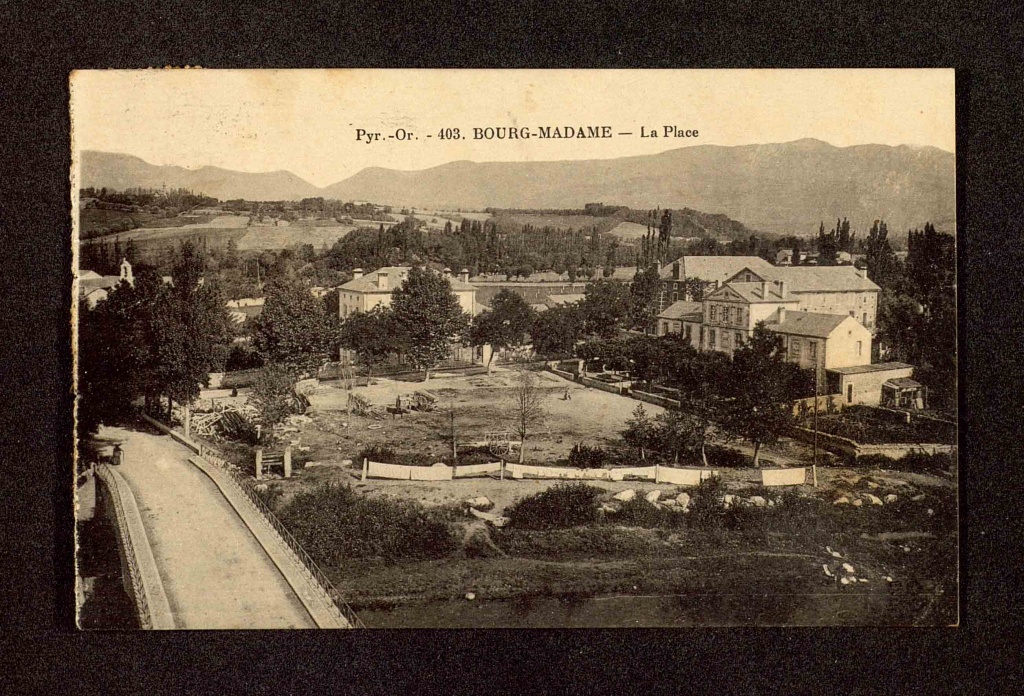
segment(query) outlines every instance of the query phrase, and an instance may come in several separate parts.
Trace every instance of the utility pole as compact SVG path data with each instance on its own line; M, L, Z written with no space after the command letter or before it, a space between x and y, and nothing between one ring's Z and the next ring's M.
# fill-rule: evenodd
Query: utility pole
M818 405L819 383L819 368L817 359L816 358L814 369L815 382L814 393L814 423L813 428L814 432L813 441L813 449L812 472L813 484L816 489L818 485L817 476L818 431Z

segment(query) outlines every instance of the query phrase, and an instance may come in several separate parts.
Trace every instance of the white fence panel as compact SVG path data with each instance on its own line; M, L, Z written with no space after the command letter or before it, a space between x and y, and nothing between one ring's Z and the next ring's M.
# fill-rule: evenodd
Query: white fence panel
M370 461L368 464L367 474L369 477L393 479L408 480L411 478L411 467Z
M611 470L610 478L614 481L622 481L626 477L654 480L656 476L656 467L651 466L649 467L634 467L616 468Z
M789 469L768 469L762 470L762 485L767 486L800 485L804 484L806 480L806 468L791 468Z
M489 463L456 466L453 473L454 478L477 476L500 472L502 466L501 462L493 462Z
M452 480L453 476L453 468L448 466L432 466L430 467L409 467L411 475L410 476L411 480L426 481L435 481Z

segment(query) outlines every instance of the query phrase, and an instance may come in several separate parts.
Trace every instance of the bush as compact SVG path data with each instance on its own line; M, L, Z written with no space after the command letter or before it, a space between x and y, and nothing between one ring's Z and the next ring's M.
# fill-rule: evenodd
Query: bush
M662 526L666 520L666 512L639 495L622 504L618 512L614 514L614 521L618 524L648 528Z
M604 525L543 531L497 530L491 534L499 547L511 556L551 558L561 561L571 558L591 558L595 556L634 556L662 549L659 544L634 532Z
M562 483L540 493L517 500L506 512L510 527L527 530L539 530L571 527L593 523L598 520L598 511L597 496L604 492L602 489L582 483Z
M418 502L364 497L347 486L324 484L312 490L300 493L279 512L278 516L307 552L318 562L330 567L352 558L382 558L389 561L437 559L447 556L459 546L459 540L451 524L453 510L427 508Z
M380 463L385 463L394 464L398 463L394 448L388 445L380 443L376 443L363 448L359 453L357 461L361 465L364 459Z
M261 422L265 425L272 425L280 422L290 415L304 412L303 402L294 391L296 376L290 369L276 365L268 365L257 373L249 399L257 410Z
M714 477L702 481L697 488L691 500L689 508L689 525L697 529L710 530L720 529L723 525L726 511L724 504L725 486L720 477Z
M602 447L592 447L578 442L571 450L568 460L569 466L582 469L593 468L601 468L608 464L610 458L608 453Z
M944 453L929 454L922 452L912 452L897 459L878 454L866 455L856 458L856 465L864 467L874 467L886 469L915 472L949 472L955 463L952 455Z

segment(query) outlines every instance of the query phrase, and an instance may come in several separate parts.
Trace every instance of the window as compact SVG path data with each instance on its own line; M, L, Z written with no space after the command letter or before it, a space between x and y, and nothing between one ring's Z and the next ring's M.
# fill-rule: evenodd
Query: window
M856 344L856 354L859 358L862 354L862 341L857 341Z
M709 336L709 347L714 348L716 347L716 329L710 329Z
M734 344L737 348L741 346L743 341L742 333L738 332L735 332L734 337Z
M809 351L809 355L812 360L817 358L817 342L810 342L808 345Z
M712 305L710 309L710 321L714 323L717 319L717 307L716 305Z
M791 340L790 347L790 355L793 357L798 358L800 357L801 345L799 340L795 338Z

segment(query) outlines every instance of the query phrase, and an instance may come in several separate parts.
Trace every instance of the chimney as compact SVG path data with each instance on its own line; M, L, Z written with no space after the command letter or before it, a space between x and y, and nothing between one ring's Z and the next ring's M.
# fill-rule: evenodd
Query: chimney
M866 267L864 268L856 268L856 273L862 278L867 279L868 277L868 272Z
M363 269L361 268L355 268L352 273L353 279L358 279L362 277L363 277L364 273Z
M762 281L760 285L761 285L761 295L762 299L766 299L768 290L768 281Z
M468 284L470 276L469 269L467 268L462 268L459 274L459 280L464 283Z
M443 270L443 277L447 279L451 279L452 272L450 268L446 266Z
M672 265L672 270L673 280L680 281L680 265L679 261L675 261Z
M782 324L785 320L786 314L786 307L779 307L778 312L778 323Z
M388 273L382 270L377 272L377 283L378 289L387 290L388 288Z
M779 294L782 299L787 299L787 282L783 280L778 282Z

